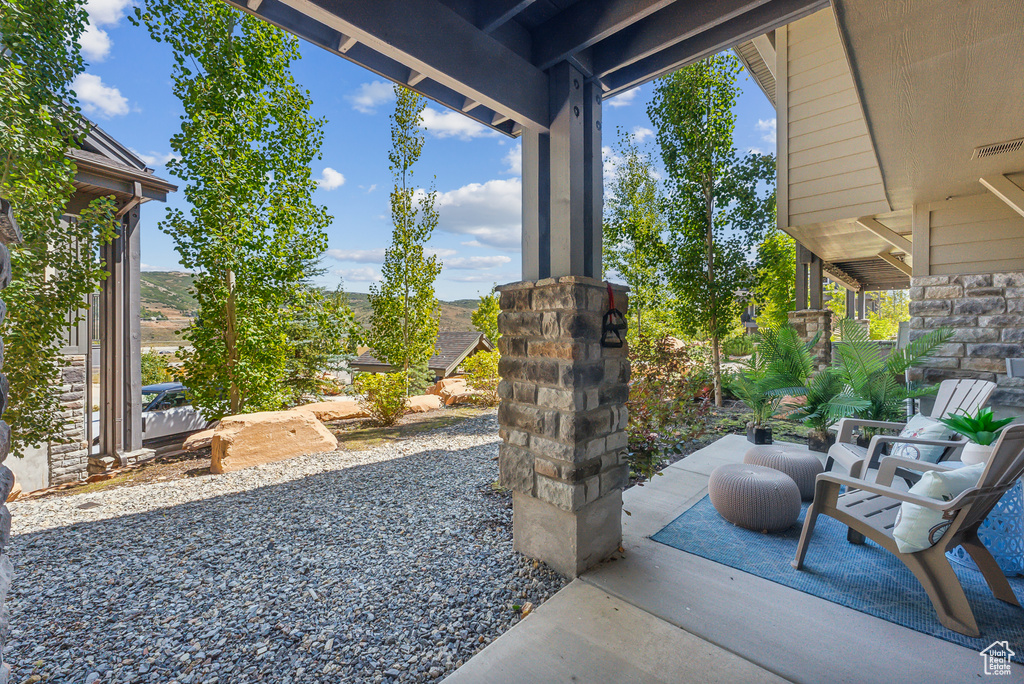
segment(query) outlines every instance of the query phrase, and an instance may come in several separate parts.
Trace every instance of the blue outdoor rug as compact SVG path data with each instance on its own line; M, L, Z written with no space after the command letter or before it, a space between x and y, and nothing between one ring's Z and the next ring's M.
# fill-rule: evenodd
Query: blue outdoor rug
M1024 610L994 599L979 571L954 565L968 598L982 634L981 638L970 638L941 626L924 590L910 571L891 554L870 541L861 546L846 542L846 527L830 517L820 515L808 550L804 571L798 571L792 568L803 520L803 512L797 524L784 533L764 534L734 526L719 516L706 496L653 536L654 540L681 550L935 637L980 651L996 640L1007 640L1012 645L1024 646ZM1009 580L1019 600L1024 601L1024 577L1016 577ZM1018 648L1014 660L1024 663L1024 648Z

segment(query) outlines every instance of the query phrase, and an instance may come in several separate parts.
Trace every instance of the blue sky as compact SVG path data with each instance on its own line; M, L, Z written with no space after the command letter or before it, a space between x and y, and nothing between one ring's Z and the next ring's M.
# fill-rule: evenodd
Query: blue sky
M296 81L311 92L314 115L327 118L321 161L314 162L313 173L320 182L315 198L335 218L328 230L330 248L321 265L328 271L320 280L333 288L342 277L347 291L365 292L379 274L384 249L390 244L391 229L388 202L391 179L387 161L390 138L388 116L392 108L391 86L370 72L305 42L301 44L302 59L293 66ZM475 298L495 285L520 279L520 143L490 130L431 102L425 113L427 141L416 171L418 184L434 183L439 194L440 224L429 245L446 263L435 288L439 299ZM88 0L91 24L82 42L88 65L75 87L84 110L102 128L141 155L158 175L176 181L163 167L170 155L169 139L178 129L181 109L170 85L171 58L168 46L152 42L145 30L131 25L126 18L133 0ZM754 82L743 75L735 142L741 150L775 151L775 111ZM605 102L603 130L610 133L621 127L648 143L653 142L645 107L653 91L650 84ZM146 270L180 270L172 239L157 228L166 209L151 201L142 210L142 260ZM168 204L175 207L182 202L180 194L172 195ZM606 135L605 146L615 142Z

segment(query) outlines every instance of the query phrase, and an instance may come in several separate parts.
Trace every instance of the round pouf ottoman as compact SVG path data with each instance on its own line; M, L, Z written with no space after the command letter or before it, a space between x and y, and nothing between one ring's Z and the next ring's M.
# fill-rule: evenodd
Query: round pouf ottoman
M746 453L743 462L747 464L763 466L777 470L786 474L797 484L802 500L813 500L816 476L824 471L823 465L819 459L810 453L800 448L793 449L782 445L763 445L751 447Z
M728 464L717 467L711 474L708 487L711 503L721 516L733 524L755 531L781 531L789 528L797 521L801 508L800 492L794 481L787 475L778 470L762 466L745 464Z

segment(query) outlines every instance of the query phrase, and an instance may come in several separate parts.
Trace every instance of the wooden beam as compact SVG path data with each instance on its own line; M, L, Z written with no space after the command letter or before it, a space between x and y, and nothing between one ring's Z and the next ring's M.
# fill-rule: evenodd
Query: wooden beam
M498 113L492 118L491 125L496 126L501 124L509 120L508 116Z
M341 33L338 45L338 52L343 54L348 53L350 49L356 46L359 42L354 38Z
M766 33L754 38L752 42L753 45L761 57L774 79L776 76L776 49Z
M673 0L592 0L572 5L532 30L534 47L533 61L539 68L546 69L640 21L673 4ZM689 13L694 12L694 8L688 3L681 3ZM748 4L758 0L742 0Z
M466 98L461 108L462 112L466 113L479 106L480 106L480 103L470 98Z
M425 75L410 69L409 74L407 81L407 86L413 87L423 81L426 77Z
M631 88L765 33L829 6L829 0L775 0L767 4L761 4L722 23L712 17L709 27L699 26L684 40L677 42L669 36L669 46L658 51L658 40L649 39L634 46L616 46L619 36L594 46L594 73L608 84L610 96ZM701 4L700 8L725 6L726 2ZM627 34L636 28L638 24L622 33ZM728 0L730 6L737 0Z
M494 112L500 112L540 130L547 130L550 118L548 107L548 78L544 72L438 0L264 0L256 14L269 22L328 49L337 50L342 36L356 41L344 57L393 81L403 82L411 69L446 90L441 94L423 93L456 110L468 96ZM232 5L248 10L244 0L228 0Z
M875 219L870 217L863 217L856 220L857 224L896 248L900 250L907 255L912 255L912 242L905 237L893 231L879 222Z
M247 4L248 8L254 12L258 10L263 0L247 0Z
M861 285L857 280L840 269L833 264L826 262L823 265L823 272L826 277L836 283L848 290L853 291L860 291Z
M1016 212L1024 217L1024 190L1003 175L995 175L980 178L980 183Z
M486 33L490 33L511 20L532 4L536 0L485 0L478 3L476 26Z
M877 256L884 261L903 273L908 276L912 275L912 270L911 266L897 258L887 251L882 251Z

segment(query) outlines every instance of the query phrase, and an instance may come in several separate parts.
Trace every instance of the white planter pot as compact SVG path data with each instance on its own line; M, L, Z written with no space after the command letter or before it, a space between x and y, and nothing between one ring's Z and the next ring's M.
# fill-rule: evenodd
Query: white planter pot
M967 465L973 465L981 463L987 463L993 452L993 445L985 446L969 442L963 449L961 453L961 461Z

